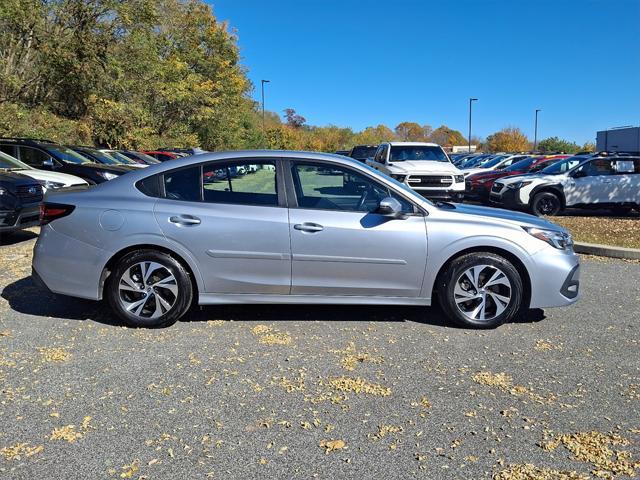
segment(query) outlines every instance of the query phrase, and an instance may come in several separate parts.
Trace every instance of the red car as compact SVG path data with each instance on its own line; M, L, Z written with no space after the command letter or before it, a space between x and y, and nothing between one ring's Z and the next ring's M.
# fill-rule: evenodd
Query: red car
M169 160L172 160L180 157L180 156L174 153L166 151L143 151L144 154L149 155L158 160L162 162Z
M536 172L562 159L567 158L571 155L546 155L542 156L533 156L521 160L504 169L487 171L469 175L466 179L465 200L478 201L483 203L488 202L491 189L496 180L504 177Z

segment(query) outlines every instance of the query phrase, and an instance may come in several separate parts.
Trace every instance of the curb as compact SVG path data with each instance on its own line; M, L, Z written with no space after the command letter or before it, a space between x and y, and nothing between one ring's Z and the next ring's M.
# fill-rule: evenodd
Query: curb
M574 251L578 253L615 258L625 259L640 260L640 249L629 248L606 245L575 242L574 245Z

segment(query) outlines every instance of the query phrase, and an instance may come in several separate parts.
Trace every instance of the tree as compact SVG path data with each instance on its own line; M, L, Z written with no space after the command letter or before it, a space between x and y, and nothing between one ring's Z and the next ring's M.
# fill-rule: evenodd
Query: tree
M463 135L459 131L450 129L450 128L444 125L442 125L434 130L430 136L429 141L436 143L444 147L450 147L454 145L463 145L468 142L466 142Z
M485 149L491 152L498 152L502 151L507 152L511 152L526 151L530 149L531 145L527 137L519 128L511 127L507 127L487 137L484 145Z
M424 141L424 132L422 127L418 123L412 122L402 122L395 127L395 132L398 138L403 141Z
M537 149L543 153L554 152L575 153L580 150L580 146L573 142L568 141L560 138L556 136L540 140L542 141L538 142Z
M395 133L387 126L380 124L375 127L367 127L362 131L356 134L353 139L353 144L364 145L374 145L386 141L392 141L396 139Z
M291 108L284 109L284 115L288 126L294 128L301 128L307 120L302 116L297 114L295 110Z
M597 149L596 144L593 142L585 142L581 148L582 151L593 152Z

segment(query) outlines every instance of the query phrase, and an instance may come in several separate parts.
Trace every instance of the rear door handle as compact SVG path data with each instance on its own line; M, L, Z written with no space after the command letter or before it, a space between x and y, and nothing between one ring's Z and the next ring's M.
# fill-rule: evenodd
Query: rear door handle
M169 222L181 226L196 226L200 224L201 220L197 217L190 215L184 215L172 216L169 218Z
M321 225L313 223L306 222L301 224L296 224L294 225L294 229L304 232L313 233L322 231L325 228Z

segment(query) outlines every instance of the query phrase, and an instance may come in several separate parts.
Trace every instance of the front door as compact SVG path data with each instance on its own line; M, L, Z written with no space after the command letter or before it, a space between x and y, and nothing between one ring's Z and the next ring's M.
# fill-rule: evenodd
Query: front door
M413 297L419 296L425 272L427 249L425 218L410 203L397 196L407 213L405 219L394 219L375 213L380 200L391 194L387 187L364 175L346 167L306 160L291 162L290 177L295 193L295 205L289 210L292 259L292 294Z
M158 200L154 209L156 218L165 236L181 245L195 257L204 280L206 293L255 294L288 294L290 289L291 269L288 214L283 199L278 198L278 180L274 162L244 160L229 162L216 162L174 170L164 174L164 198Z
M611 202L612 189L610 176L614 173L611 160L604 158L599 158L587 162L583 164L574 171L564 187L566 203L567 206L582 204L589 204L606 203Z

